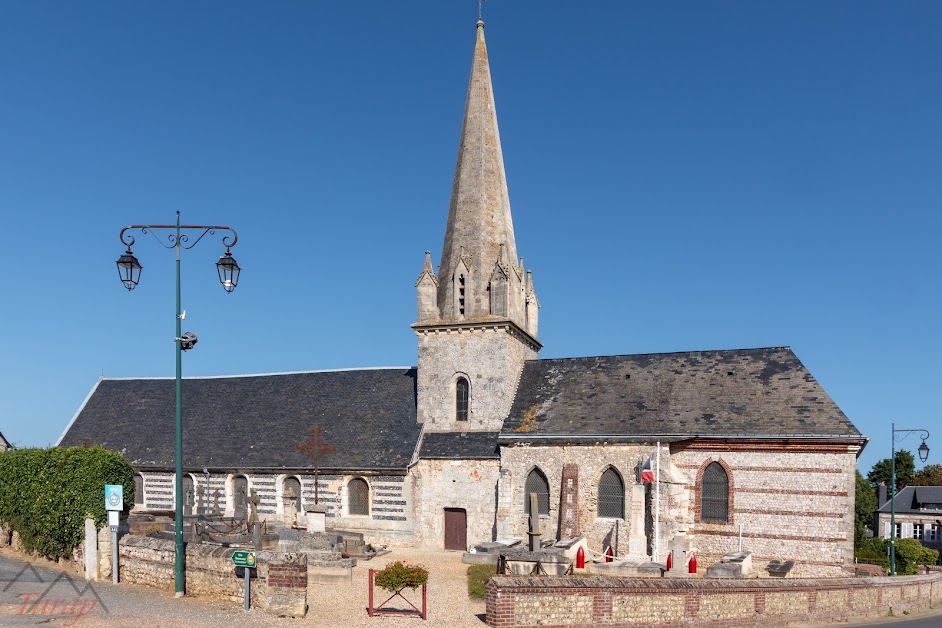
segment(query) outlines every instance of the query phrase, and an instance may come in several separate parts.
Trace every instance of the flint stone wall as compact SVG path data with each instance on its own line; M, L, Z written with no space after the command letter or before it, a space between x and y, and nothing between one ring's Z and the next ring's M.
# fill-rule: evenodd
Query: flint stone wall
M654 445L619 445L602 443L594 445L546 446L540 445L503 447L497 519L497 538L527 538L528 520L524 507L526 478L533 469L538 468L547 478L549 485L549 515L540 518L543 538L557 538L560 520L561 487L563 466L568 463L578 467L578 511L576 515L580 532L586 536L590 548L600 552L610 545L618 548L619 556L628 553L630 535L653 535L653 501L647 506L649 510L647 525L650 529L630 530L632 487L635 482L635 466L654 452ZM625 518L604 518L598 516L598 485L603 472L613 467L621 477L625 487ZM660 524L663 550L667 542L688 519L686 509L679 504L670 510L668 493L675 484L664 482L662 486ZM666 446L662 446L662 479L670 480L669 457ZM642 554L649 555L649 547L640 548ZM647 485L648 492L654 489Z
M490 460L420 460L412 470L415 481L417 499L416 524L416 535L418 544L425 547L444 548L444 508L463 508L467 515L467 540L469 545L494 540L496 487L499 474L499 460Z
M671 452L671 462L687 479L678 494L671 496L670 509L676 502L690 504L689 538L697 549L698 567L703 569L716 562L725 554L737 550L740 524L742 528L743 550L752 552L753 567L760 577L767 577L765 566L772 560L796 560L796 566L787 577L844 577L854 568L853 543L856 457L854 453L820 452L793 450L755 445L753 451L723 450L684 450ZM700 521L699 504L699 484L703 469L714 460L727 468L730 484L730 517L725 525Z
M685 534L696 551L700 571L739 548L739 531L742 524L743 550L752 552L754 571L761 577L768 577L765 567L771 560L795 560L797 564L788 577L844 577L853 567L855 452L821 451L793 446L753 444L748 450L726 449L698 449L677 443L661 448L660 562L665 562L668 544L675 535ZM521 445L502 447L496 537L526 538L527 522L524 506L526 476L537 467L549 482L549 517L542 517L543 538L556 537L560 519L562 469L566 463L578 466L578 523L592 550L601 551L610 544L622 555L629 551L629 536L646 537L647 545L640 552L650 555L653 550L653 484L648 484L643 495L644 529L632 530L630 517L635 465L654 451L654 445L618 445L601 443L593 445ZM728 521L722 524L700 520L700 479L706 466L715 461L726 467L730 484ZM625 485L625 519L597 517L598 482L607 468L616 468Z
M487 584L486 624L494 628L581 625L609 627L658 626L684 626L777 625L786 621L813 623L867 619L925 610L942 605L942 572L923 576L864 578L717 581L596 577L537 577L493 576Z
M257 556L257 577L251 580L251 603L253 607L262 608L275 615L303 617L307 607L307 557L299 554L258 551ZM227 599L240 604L243 600L244 579L236 577L232 556L237 549L211 545L190 543L186 549L186 589L189 594ZM119 581L137 583L169 591L174 591L174 541L168 540L128 535L119 540Z

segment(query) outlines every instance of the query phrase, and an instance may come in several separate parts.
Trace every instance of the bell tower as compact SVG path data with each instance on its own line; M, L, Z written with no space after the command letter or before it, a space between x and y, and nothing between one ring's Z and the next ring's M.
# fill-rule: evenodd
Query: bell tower
M537 338L539 304L530 272L526 271L517 253L484 34L484 22L479 20L447 223L438 272L433 271L430 252L426 251L424 265L416 284L418 319L412 326L418 337L418 419L427 431L497 431L508 414L524 361L535 358L541 346Z

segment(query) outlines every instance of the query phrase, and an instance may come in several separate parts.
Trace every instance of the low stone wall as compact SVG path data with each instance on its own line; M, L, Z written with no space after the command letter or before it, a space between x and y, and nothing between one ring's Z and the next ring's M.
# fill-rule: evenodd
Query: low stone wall
M615 627L671 625L722 626L799 623L871 618L935 608L942 603L942 573L933 575L866 578L762 580L649 579L601 577L539 577L495 576L487 583L486 624L494 628L585 625Z
M307 607L307 561L305 555L259 551L257 555L257 578L253 578L251 589L251 605L277 615L303 617ZM236 549L204 544L188 544L186 550L186 590L188 594L223 598L242 603L244 580L237 577L231 558ZM174 591L174 541L128 535L119 540L119 581L148 585L168 591Z

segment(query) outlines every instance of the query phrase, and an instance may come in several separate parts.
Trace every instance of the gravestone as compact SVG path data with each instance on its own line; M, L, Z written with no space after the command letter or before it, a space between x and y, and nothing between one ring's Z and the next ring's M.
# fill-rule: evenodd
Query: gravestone
M687 558L691 548L691 544L688 538L684 535L676 535L668 542L668 549L672 554L672 565L669 571L674 575L683 573L687 573Z
M326 506L318 504L308 504L306 508L307 522L307 529L308 533L322 533L326 531Z
M283 494L283 504L284 522L287 527L291 527L295 525L297 521L297 503L298 497L292 487L287 486Z
M530 511L529 516L529 530L528 528L529 543L528 547L531 552L541 549L541 538L538 494L532 491L529 496Z
M643 484L637 483L631 487L631 495L629 517L629 547L628 554L629 558L644 558L647 554L647 538L645 534L644 520L645 488Z
M775 577L786 577L791 570L795 565L795 561L789 560L772 560L767 564L766 569L770 576Z
M252 488L250 495L250 499L251 507L248 520L249 529L250 528L259 521L258 513L258 509L260 502L260 498L256 490Z

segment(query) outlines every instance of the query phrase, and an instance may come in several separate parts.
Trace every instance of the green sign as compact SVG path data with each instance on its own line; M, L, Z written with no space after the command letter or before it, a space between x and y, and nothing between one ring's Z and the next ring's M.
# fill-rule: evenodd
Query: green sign
M232 562L237 566L254 568L256 565L256 554L252 551L235 551L232 556Z

